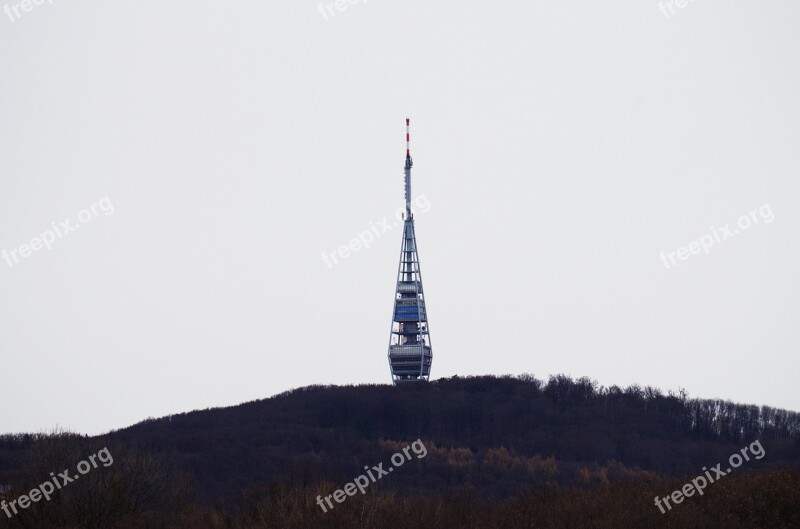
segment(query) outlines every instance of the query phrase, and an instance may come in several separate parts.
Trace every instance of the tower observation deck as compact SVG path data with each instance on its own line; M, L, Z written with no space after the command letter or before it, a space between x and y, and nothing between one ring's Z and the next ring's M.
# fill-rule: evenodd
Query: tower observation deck
M432 352L419 258L415 236L414 219L411 210L411 170L413 163L410 154L410 121L407 117L407 153L405 163L405 208L403 233L390 334L388 355L392 379L395 384L429 379L432 361Z

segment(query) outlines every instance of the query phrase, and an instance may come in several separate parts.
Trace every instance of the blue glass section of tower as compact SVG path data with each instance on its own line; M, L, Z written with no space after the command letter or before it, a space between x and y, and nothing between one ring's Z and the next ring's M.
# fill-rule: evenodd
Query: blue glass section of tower
M416 242L413 215L410 208L411 198L411 168L413 164L408 147L405 165L405 187L406 209L397 280L388 354L393 383L429 380L432 361L432 350L419 259ZM407 129L407 142L411 141Z

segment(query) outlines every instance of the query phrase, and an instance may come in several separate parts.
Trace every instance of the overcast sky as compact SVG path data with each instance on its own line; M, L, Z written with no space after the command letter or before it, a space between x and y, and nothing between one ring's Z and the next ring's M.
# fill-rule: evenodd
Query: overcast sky
M387 349L401 233L393 214L402 205L406 115L411 117L416 224L434 354L432 378L485 374L586 375L607 386L636 384L687 390L689 395L800 410L798 349L800 345L800 196L800 5L795 1L695 0L682 7L650 0L596 2L516 1L502 2L365 0L326 5L316 1L50 1L22 6L10 0L0 20L0 338L0 432L41 431L58 426L94 434L157 416L257 399L309 384L390 383Z

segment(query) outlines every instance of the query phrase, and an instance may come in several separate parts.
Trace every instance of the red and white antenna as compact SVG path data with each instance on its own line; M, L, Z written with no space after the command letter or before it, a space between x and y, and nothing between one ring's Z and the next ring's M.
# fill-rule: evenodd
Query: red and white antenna
M406 211L404 217L406 219L411 219L411 213L410 205L411 199L411 169L413 162L410 153L410 118L406 118L406 122L407 130L406 134L407 146L407 155L405 163L405 191Z
M407 158L410 158L410 118L406 119L407 132L406 136L407 142Z

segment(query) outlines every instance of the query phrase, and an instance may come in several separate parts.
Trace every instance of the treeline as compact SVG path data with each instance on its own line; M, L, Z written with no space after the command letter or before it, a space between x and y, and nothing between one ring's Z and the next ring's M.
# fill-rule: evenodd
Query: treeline
M16 468L0 473L0 483L11 484L11 490L0 491L0 528L52 529L106 529L132 527L143 527L142 523L148 520L159 520L154 527L168 527L164 523L181 513L189 513L193 508L189 501L196 498L193 479L172 467L162 458L144 453L121 442L106 438L91 438L61 431L50 434L40 434L30 437L4 438L5 443L16 440L28 446L18 457ZM95 467L90 466L85 474L76 469L77 464L105 449L109 457ZM22 496L29 498L19 502Z
M319 483L347 483L366 466L385 461L404 444L420 438L428 448L429 456L412 462L376 488L377 492L407 497L458 493L468 489L483 497L508 499L523 490L553 487L590 489L629 482L647 483L665 476L685 476L724 460L747 444L759 439L767 455L740 468L742 474L787 468L800 462L800 416L795 412L714 400L700 400L647 387L602 387L587 378L551 377L546 382L525 374L519 377L458 377L399 387L374 385L335 387L313 386L229 408L205 410L153 419L110 434L108 439L156 459L194 478L200 503L212 505L219 501L237 505L244 501L242 491L277 483L294 492ZM0 485L16 483L15 470L27 468L21 457L40 442L35 436L0 436Z
M528 375L517 377L454 377L429 383L394 387L377 385L334 387L312 386L231 408L207 410L147 421L113 435L164 455L193 472L211 499L257 484L282 480L294 483L349 480L354 469L383 460L391 454L381 441L428 440L445 449L469 451L472 465L438 464L433 457L418 474L406 472L392 481L401 493L419 493L468 484L485 494L507 496L527 485L540 485L552 480L564 486L576 480L573 469L596 466L682 475L721 459L758 438L770 454L759 465L760 470L800 461L800 416L795 412L714 400L697 400L647 387L605 388L586 378L576 380L556 375L545 382ZM556 476L514 470L498 476L486 455L502 447L514 458L555 458L560 468Z
M314 482L300 487L277 483L240 490L238 502L201 503L189 478L158 459L109 440L60 434L41 440L25 456L26 467L17 476L22 491L36 487L50 469L69 468L89 453L106 446L114 456L114 465L99 468L57 491L49 501L40 501L10 518L0 514L0 529L398 529L567 529L640 529L792 529L800 527L800 470L793 468L755 474L733 473L708 486L702 495L689 498L662 514L653 501L656 496L663 497L684 486L684 479L656 477L643 482L606 484L588 488L565 487L555 484L522 491L505 500L485 496L467 487L452 493L401 496L387 490L372 487L323 513L316 501L341 486L340 482ZM9 501L18 494L0 495L0 499Z

